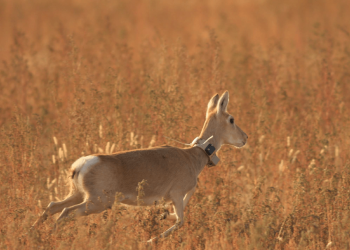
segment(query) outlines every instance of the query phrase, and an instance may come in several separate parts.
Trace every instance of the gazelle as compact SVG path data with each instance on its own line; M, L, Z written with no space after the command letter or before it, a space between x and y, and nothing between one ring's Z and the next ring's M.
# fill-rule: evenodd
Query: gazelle
M243 147L246 143L248 137L236 124L233 117L227 111L229 96L227 90L221 97L217 94L212 97L207 105L206 120L200 135L192 144L190 148L185 149L167 146L121 152L109 155L93 155L81 157L71 165L71 192L67 198L58 202L52 201L33 226L43 222L48 216L61 212L57 222L58 223L72 213L76 216L86 216L90 214L102 212L113 205L116 193L120 191L123 195L119 202L129 205L138 205L136 188L139 182L146 180L148 184L143 187L145 193L142 199L142 205L149 206L162 199L169 203L173 202L174 213L163 216L168 219L175 219L176 223L159 236L165 237L184 224L184 209L195 190L197 182L197 178L206 165L215 165L219 160L215 154L223 144L229 144L238 147ZM152 242L153 238L147 242Z

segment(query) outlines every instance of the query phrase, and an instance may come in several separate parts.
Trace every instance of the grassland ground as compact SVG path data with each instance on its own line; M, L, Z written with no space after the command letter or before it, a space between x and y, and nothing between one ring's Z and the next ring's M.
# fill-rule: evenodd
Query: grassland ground
M139 1L45 0L0 0L0 153L0 249L87 249L148 249L144 241L163 232L172 222L159 220L163 205L140 208L124 207L117 204L107 212L65 222L55 234L51 232L56 217L51 217L41 226L29 233L30 226L51 200L60 200L68 194L67 177L69 167L79 156L168 144L182 147L164 136L190 143L199 133L205 118L206 105L210 97L225 90L230 92L229 110L236 122L249 136L248 144L242 149L224 146L219 153L221 161L217 167L205 169L200 176L197 190L185 210L185 223L182 228L154 245L155 249L349 249L350 217L350 18L350 0L286 0L257 0L175 1L143 0Z

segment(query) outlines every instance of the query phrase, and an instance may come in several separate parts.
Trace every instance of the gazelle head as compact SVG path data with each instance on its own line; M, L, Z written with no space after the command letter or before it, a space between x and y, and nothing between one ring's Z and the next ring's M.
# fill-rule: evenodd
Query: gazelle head
M205 139L213 135L213 139L218 148L222 145L225 144L233 145L237 147L242 147L245 145L248 138L247 134L240 129L237 125L235 121L234 117L227 112L227 107L229 100L229 94L227 90L220 98L218 94L213 96L210 100L208 104L206 115L206 120L203 127L200 137L201 138Z

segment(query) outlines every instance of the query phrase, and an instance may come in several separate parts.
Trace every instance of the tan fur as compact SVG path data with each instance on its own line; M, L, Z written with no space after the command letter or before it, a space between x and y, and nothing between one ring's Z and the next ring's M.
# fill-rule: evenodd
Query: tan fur
M202 149L195 147L184 149L167 146L148 149L133 150L107 155L98 155L79 158L72 166L72 190L70 196L59 202L51 202L43 214L33 226L42 222L50 215L61 212L57 223L73 212L77 216L83 216L95 213L99 213L112 206L117 192L124 194L119 202L130 205L151 205L163 199L167 202L173 202L175 213L163 216L169 219L176 219L177 223L163 233L160 237L165 237L183 224L183 211L190 198L195 191L198 176L208 162L208 157ZM229 123L232 117L226 110L229 99L227 91L220 97L216 95L212 97L208 104L205 122L200 137L206 139L213 135L210 142L218 151L223 144L229 144L238 147L244 146L248 137L237 125ZM137 200L137 193L136 188L142 180L146 180L144 187L144 196L141 204Z

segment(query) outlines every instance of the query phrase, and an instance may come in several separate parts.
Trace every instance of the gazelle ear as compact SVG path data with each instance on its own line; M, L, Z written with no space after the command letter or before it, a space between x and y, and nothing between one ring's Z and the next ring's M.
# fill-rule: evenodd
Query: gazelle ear
M220 98L217 104L217 114L221 114L222 112L226 112L228 103L229 101L229 94L227 90Z
M209 113L213 111L216 107L219 99L219 95L217 94L215 94L210 100L207 107L206 118L208 118Z

